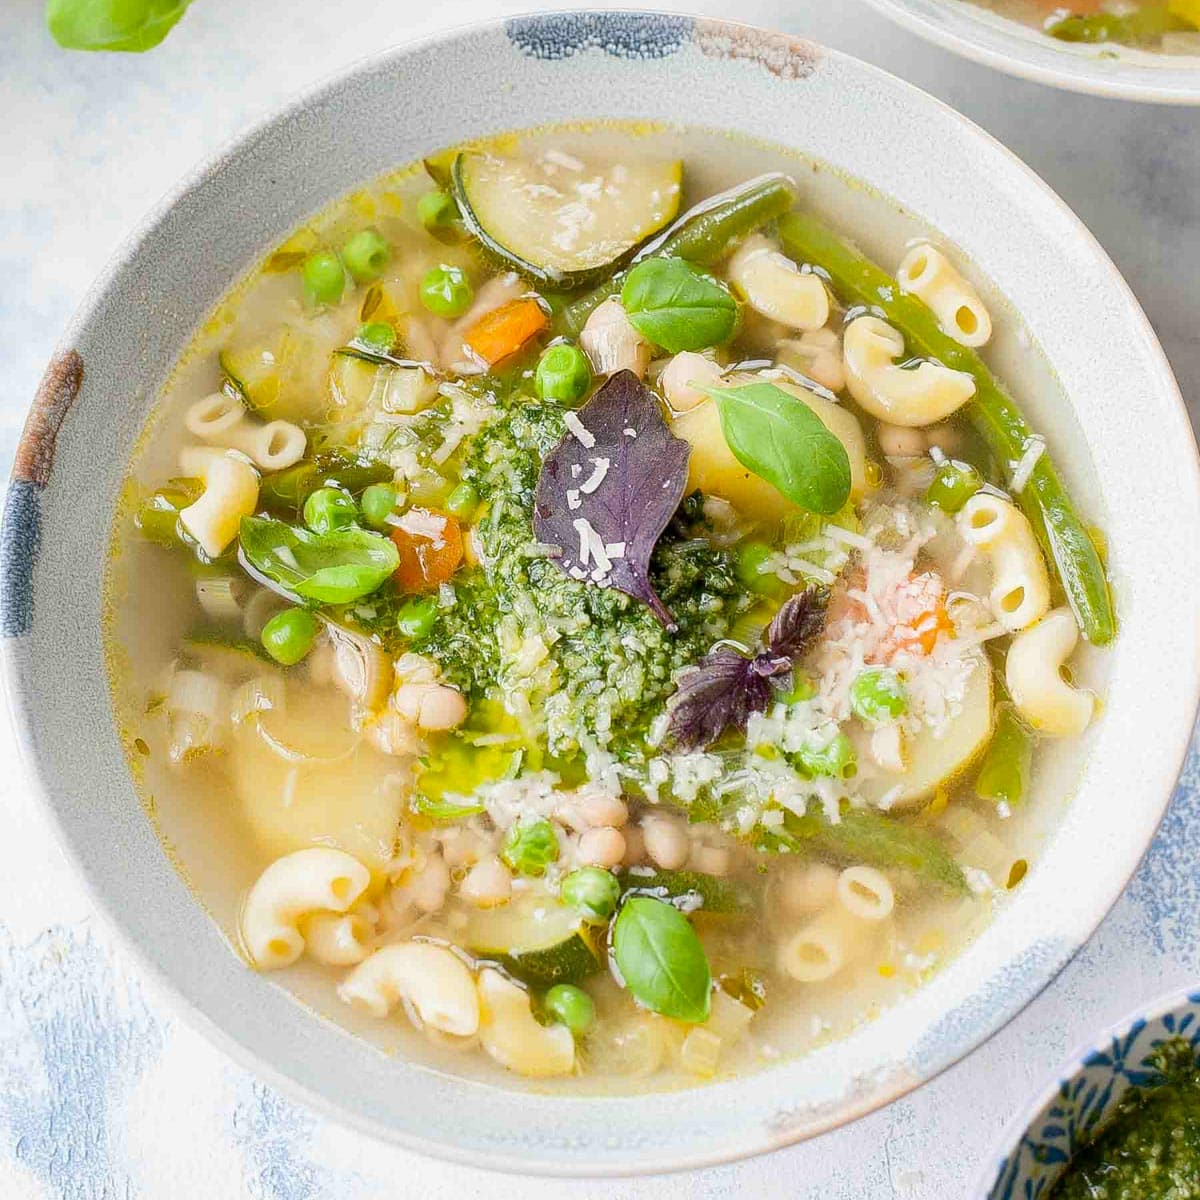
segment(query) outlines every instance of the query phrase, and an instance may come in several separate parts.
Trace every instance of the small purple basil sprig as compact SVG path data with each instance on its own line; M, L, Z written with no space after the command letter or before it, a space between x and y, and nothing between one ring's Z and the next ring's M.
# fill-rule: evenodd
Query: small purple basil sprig
M726 645L716 649L679 676L678 689L669 704L668 738L680 750L696 750L714 743L729 727L744 731L752 713L765 711L770 701L775 680L791 671L794 665L815 643L824 629L829 596L827 588L810 587L793 595L779 610L765 632L759 651L748 657Z
M673 618L653 589L649 577L649 563L656 544L682 500L687 481L690 445L670 432L658 397L627 369L614 374L579 410L568 414L568 432L544 459L535 494L533 526L537 541L560 548L553 560L560 570L579 581L615 588L646 604L667 629L677 628Z

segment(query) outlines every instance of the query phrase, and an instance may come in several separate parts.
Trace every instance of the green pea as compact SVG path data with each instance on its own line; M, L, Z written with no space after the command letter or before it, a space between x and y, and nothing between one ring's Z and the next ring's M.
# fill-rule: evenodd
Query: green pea
M358 517L358 507L351 496L337 488L322 487L311 493L305 501L303 508L303 520L314 533L323 534L346 528L355 523Z
M965 504L983 485L983 479L979 471L969 464L955 460L946 460L939 465L925 495L926 502L950 514L957 513Z
M536 368L535 389L540 398L570 405L576 404L586 395L591 383L592 375L589 362L585 354L575 345L564 342L549 347L543 352Z
M361 496L360 505L363 517L367 524L378 530L386 526L388 517L394 512L399 494L394 484L388 483L376 483L367 487Z
M787 705L795 704L814 698L817 690L814 682L807 673L799 669L793 670L791 687L779 697Z
M897 672L889 668L878 667L864 670L852 682L849 692L850 707L854 714L864 721L872 724L886 722L904 714L908 707L907 691L903 682Z
M335 253L328 251L315 251L304 260L301 270L305 296L309 303L315 306L336 304L341 300L345 285L345 272L342 262Z
M559 852L558 838L551 823L544 818L515 824L508 830L499 855L505 863L518 874L526 876L541 876L549 865L557 860Z
M735 570L739 582L751 592L762 595L774 595L780 590L781 582L772 570L768 570L768 564L775 551L765 543L755 540L743 543L738 549Z
M576 986L569 984L557 984L548 990L542 1000L546 1013L565 1026L577 1037L586 1033L595 1022L595 1005L588 993Z
M342 246L342 261L357 282L369 282L378 278L382 273L390 257L390 246L386 239L374 228L366 228L351 236Z
M463 480L450 493L445 502L445 509L454 516L465 519L470 517L477 507L479 502L478 492L470 482Z
M263 647L271 657L284 666L291 666L304 659L312 648L319 629L317 618L308 610L301 608L290 608L275 615L263 627L260 637Z
M427 271L420 284L420 299L425 308L435 315L447 318L455 318L462 315L469 307L473 298L473 290L463 270L456 266L444 264Z
M423 226L430 230L447 228L460 218L460 214L457 204L449 194L437 188L422 195L417 204L417 216Z
M438 617L438 606L434 597L411 598L402 604L397 613L396 623L400 635L412 641L419 640L430 633Z
M355 341L373 350L386 354L390 353L396 345L398 339L396 329L391 324L384 322L372 322L361 325L355 336Z
M795 753L792 760L809 776L826 776L847 779L852 778L857 772L856 754L853 745L843 733L838 732L830 742L820 747L805 747Z
M620 896L620 884L611 872L597 867L583 867L571 872L561 882L560 895L564 903L580 912L591 921L602 923L612 916Z

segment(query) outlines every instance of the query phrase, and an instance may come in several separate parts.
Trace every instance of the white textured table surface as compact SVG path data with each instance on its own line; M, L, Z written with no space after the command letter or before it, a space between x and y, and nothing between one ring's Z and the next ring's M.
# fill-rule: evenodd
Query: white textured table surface
M170 1005L138 978L68 871L28 793L6 723L0 735L0 1190L3 1199L149 1200L372 1200L392 1196L523 1197L820 1197L824 1200L960 1200L1006 1121L1074 1045L1157 992L1200 979L1200 871L1191 845L1200 811L1200 761L1195 752L1163 829L1126 896L1063 976L1016 1021L963 1063L914 1095L844 1130L767 1158L685 1176L612 1183L521 1180L446 1165L377 1144L296 1106L228 1061L173 1015ZM5 0L0 10L0 332L4 368L0 407L0 466L6 476L25 410L57 335L85 289L136 220L179 176L245 125L311 82L384 45L470 20L535 7L531 0L444 0L432 7L405 0L200 0L164 46L144 57L67 55L42 32L42 0ZM1147 307L1197 418L1200 384L1200 111L1156 109L1061 94L968 65L893 28L854 0L666 0L657 6L705 11L800 33L859 55L913 81L971 116L1043 174L1096 232Z

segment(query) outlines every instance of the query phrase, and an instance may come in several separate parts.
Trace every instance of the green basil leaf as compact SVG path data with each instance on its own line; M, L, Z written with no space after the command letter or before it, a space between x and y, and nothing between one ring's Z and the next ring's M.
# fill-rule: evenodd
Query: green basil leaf
M239 536L241 553L252 567L296 596L324 604L345 604L373 592L387 580L399 565L399 553L389 538L356 527L320 534L270 518L247 517L242 519Z
M626 899L613 925L612 948L617 968L627 988L643 1006L665 1016L691 1023L702 1023L709 1018L711 998L711 972L702 943L685 915L670 904L655 898L635 895Z
M621 302L632 324L649 341L671 353L702 350L725 341L732 335L737 321L737 305L727 289L714 279L699 272L684 260L676 258L648 258L629 270L621 292Z
M91 51L117 51L140 52L148 50L161 43L187 10L192 0L47 0L46 19L48 30L62 48Z
M811 512L829 516L839 511L848 500L851 486L850 462L845 447L803 401L768 382L725 388L702 388L716 401L727 445L741 464L771 484L794 503Z

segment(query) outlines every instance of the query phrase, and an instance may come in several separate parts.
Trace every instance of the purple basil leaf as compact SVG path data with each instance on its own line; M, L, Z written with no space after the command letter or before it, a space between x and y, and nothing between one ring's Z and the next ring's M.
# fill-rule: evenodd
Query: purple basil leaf
M569 431L544 460L535 495L533 529L538 542L563 548L554 563L573 578L615 588L645 603L666 627L674 629L674 620L654 591L649 580L649 562L656 543L681 502L686 487L690 446L670 433L657 396L626 369L613 375L584 406L568 417Z
M710 653L697 666L682 673L678 681L678 689L670 703L669 736L676 746L685 751L711 745L729 726L744 730L751 712L763 712L772 694L769 679L757 670L757 660L747 658L726 646Z
M765 653L789 660L789 665L804 654L819 638L824 628L829 597L828 588L809 587L788 599L778 611L768 627L765 637Z

